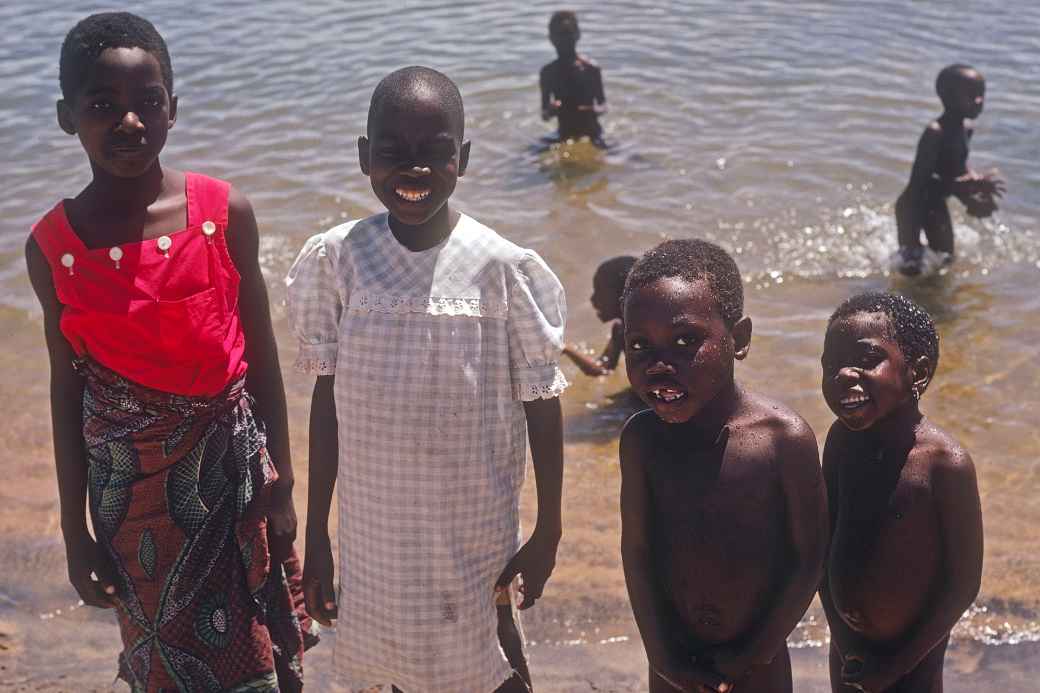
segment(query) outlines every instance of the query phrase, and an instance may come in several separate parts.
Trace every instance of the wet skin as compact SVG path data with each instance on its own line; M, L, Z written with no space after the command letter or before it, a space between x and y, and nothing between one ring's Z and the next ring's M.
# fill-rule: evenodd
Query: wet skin
M838 418L829 432L822 457L831 510L832 540L820 594L832 631L834 691L853 690L842 683L842 667L847 680L857 666L867 671L859 683L867 690L924 691L941 678L942 654L949 631L977 593L982 565L981 512L972 459L951 437L922 416L911 390L925 391L930 377L927 356L908 364L893 336L889 317L879 313L860 313L836 322L828 330L824 347L822 388L826 402ZM847 657L863 662L846 665Z
M801 418L779 403L740 389L733 380L733 361L747 355L751 324L746 317L731 328L721 319L707 282L664 278L632 292L625 305L625 362L634 391L652 408L631 418L622 434L622 553L631 601L653 671L663 680L652 684L652 690L720 690L718 683L736 684L737 690L791 691L791 679L785 639L804 612L817 586L826 544L826 502L813 433Z
M954 255L953 228L946 202L949 195L955 195L964 203L969 214L980 217L989 216L996 208L995 200L1003 194L1004 182L993 175L979 175L968 170L967 163L973 128L964 121L978 118L984 106L985 83L980 74L972 69L956 84L948 97L944 114L929 124L920 139L909 183L896 202L896 211L899 245L914 258L920 251L920 231L924 231L929 247L933 250Z
M581 349L571 344L564 345L563 353L586 375L593 376L607 375L616 368L623 350L624 336L624 327L620 312L620 295L623 288L605 278L598 272L593 278L594 290L590 300L598 318L603 322L609 322L611 328L610 335L602 353L598 358L592 358Z

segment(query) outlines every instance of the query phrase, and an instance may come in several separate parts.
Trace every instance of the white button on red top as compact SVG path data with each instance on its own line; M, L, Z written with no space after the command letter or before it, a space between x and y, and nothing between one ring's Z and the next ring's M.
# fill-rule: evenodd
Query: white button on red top
M112 247L109 251L109 256L115 264L116 269L120 269L120 261L124 254L120 247Z
M170 237L166 235L162 235L157 240L157 246L159 250L163 252L164 256L168 257L168 252L172 245L172 241Z
M62 255L60 260L62 265L68 269L70 277L73 274L73 266L75 262L75 257L70 253L66 253Z
M202 231L205 236L210 237L214 235L216 231L216 225L214 222L207 220L202 223L201 227Z

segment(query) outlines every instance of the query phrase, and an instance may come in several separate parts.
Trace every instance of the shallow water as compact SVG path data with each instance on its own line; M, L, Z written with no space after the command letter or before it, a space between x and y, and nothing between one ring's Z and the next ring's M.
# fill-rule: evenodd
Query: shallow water
M979 603L959 626L947 682L957 691L990 684L1025 691L1040 637L1040 559L1035 550L1040 519L1040 436L1035 427L1040 395L1037 280L1040 276L1040 161L1038 68L1040 6L1026 0L976 2L961 12L944 2L682 2L576 3L584 33L581 45L603 68L610 112L604 121L610 152L579 146L538 153L536 144L550 129L538 115L537 69L553 57L544 29L555 3L405 2L394 4L272 1L216 3L187 12L167 3L143 2L138 11L155 22L171 46L181 111L163 161L230 179L253 200L263 232L263 264L270 280L285 363L295 355L282 315L280 278L305 237L339 221L377 211L377 202L357 168L355 140L363 131L368 96L379 77L402 64L423 63L443 70L460 82L473 154L455 198L462 209L547 258L570 295L569 338L599 349L606 334L586 302L597 261L619 253L638 254L664 237L703 236L730 248L747 279L747 308L756 326L751 356L737 372L750 385L791 403L821 435L831 421L819 394L819 355L825 318L841 299L864 288L894 288L911 294L934 312L942 334L942 359L924 409L966 444L978 466L986 523L986 567ZM0 570L0 676L31 689L73 680L108 681L115 636L104 616L76 608L65 581L51 458L45 362L38 311L24 275L22 248L29 224L60 197L74 194L88 179L88 168L75 139L61 134L54 121L58 51L65 31L95 6L87 2L47 6L16 0L0 6L0 138L5 186L0 202L0 323L6 336L0 358L1 469L11 482L0 487L0 535L7 560ZM526 621L534 661L555 672L552 661L610 662L615 648L629 648L627 673L638 677L639 641L631 621L618 559L616 432L630 410L623 373L592 381L571 370L575 385L567 394L567 530L551 589ZM912 283L888 275L888 258L895 246L891 204L905 183L919 131L940 110L931 86L939 67L954 61L975 63L988 79L986 110L979 120L970 163L980 170L1000 166L1010 190L999 214L987 221L968 220L953 202L959 259L949 272ZM796 659L801 690L815 690L826 632L815 606L791 641L806 648ZM298 466L304 462L308 381L286 373ZM56 647L62 656L39 662L27 652Z

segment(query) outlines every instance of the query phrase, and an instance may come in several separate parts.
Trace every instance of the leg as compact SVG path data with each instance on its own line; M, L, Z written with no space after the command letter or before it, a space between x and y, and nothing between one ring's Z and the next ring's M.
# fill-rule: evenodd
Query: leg
M531 677L523 651L523 645L519 630L513 616L511 604L497 604L496 609L498 620L498 635L500 643L510 665L529 689L531 685Z
M790 657L788 649L785 645L769 664L752 670L747 676L735 683L734 688L738 691L754 691L758 693L792 693L793 687Z
M514 673L510 678L497 689L495 693L530 693L531 690L525 681L520 676L518 673Z
M909 276L920 274L921 270L921 259L923 255L923 248L920 242L921 219L922 213L911 201L905 190L897 200L895 206L900 262L898 269L902 273Z
M890 687L886 693L942 693L943 687L943 667L945 654L948 643L948 637L934 647L917 666L917 667L898 681L894 686Z
M952 260L954 252L954 242L952 222L945 199L940 199L929 205L926 212L923 227L929 246L933 251L947 253Z
M856 693L856 689L842 683L841 677L843 662L840 654L837 648L832 641L829 654L829 663L830 677L832 693Z

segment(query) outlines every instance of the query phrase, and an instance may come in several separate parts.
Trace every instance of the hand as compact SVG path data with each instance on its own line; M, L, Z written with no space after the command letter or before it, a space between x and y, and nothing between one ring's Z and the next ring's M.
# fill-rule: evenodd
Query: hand
M842 682L848 686L865 693L880 693L893 685L903 674L889 657L877 656L861 652L855 652L847 655L843 658L843 665L841 674Z
M338 611L333 584L334 566L330 543L327 534L323 537L308 537L302 582L306 612L317 622L327 627L331 627L332 621L338 617Z
M714 671L698 666L692 659L687 663L674 661L664 665L652 667L655 673L676 689L685 693L727 693L733 690L732 684Z
M747 655L739 650L729 646L721 645L719 646L711 647L701 652L696 658L697 662L710 663L715 672L728 681L738 681L744 677L752 667L753 663Z
M524 610L530 608L542 595L544 587L554 568L560 536L559 532L552 534L540 535L537 528L530 538L508 563L496 582L495 591L500 592L507 589L517 573L522 577L521 588L522 599L519 609Z
M977 218L989 218L997 208L997 206L992 196L985 195L981 193L973 195L965 200L965 210L968 215Z
M282 485L280 480L275 482L272 488L267 516L268 522L267 528L269 548L272 564L279 564L286 560L291 553L297 530L297 519L292 497L292 484Z
M1006 192L1006 183L997 169L992 169L981 177L980 182L980 190L988 195L999 198L1003 196Z
M81 531L76 531L72 537L66 536L66 546L68 573L70 582L76 590L84 604L99 608L114 608L116 604L115 572L110 559L101 546L97 544L84 527Z
M548 120L557 115L562 106L562 101L555 99L550 101L544 110L543 108L542 115L543 120Z

